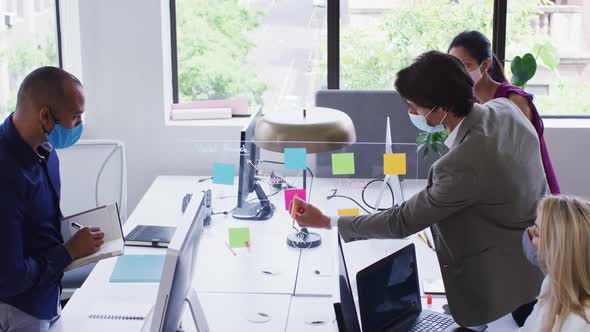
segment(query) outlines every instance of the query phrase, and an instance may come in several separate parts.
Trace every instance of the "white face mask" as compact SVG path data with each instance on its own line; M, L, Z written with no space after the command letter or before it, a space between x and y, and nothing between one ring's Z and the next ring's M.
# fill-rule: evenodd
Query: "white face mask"
M438 106L433 107L429 113L423 116L418 114L408 113L411 121L415 127L422 131L427 132L436 132L446 130L442 124L446 117L446 114L439 124L435 126L432 126L427 123L427 118Z
M484 75L482 75L480 70L481 66L481 64L474 70L469 72L469 74L474 82L474 84L478 82L482 77Z

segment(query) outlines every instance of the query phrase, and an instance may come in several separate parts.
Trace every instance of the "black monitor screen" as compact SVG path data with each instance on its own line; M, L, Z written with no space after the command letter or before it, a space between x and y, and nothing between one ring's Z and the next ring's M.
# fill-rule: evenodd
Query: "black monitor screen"
M342 246L340 236L338 237L339 251L339 275L340 303L335 304L335 312L338 322L338 327L340 332L360 332L360 326L354 301L352 289L350 283Z
M402 249L377 262L357 273L357 286L359 298L359 302L363 331L378 331L387 326L410 315L421 311L421 302L414 245L410 244Z
M239 170L237 206L242 207L247 200L250 193L254 191L256 182L255 180L256 170L255 168L259 154L259 148L254 143L255 128L258 120L262 114L261 108L260 108L251 115L248 122L241 131L240 136L240 151Z

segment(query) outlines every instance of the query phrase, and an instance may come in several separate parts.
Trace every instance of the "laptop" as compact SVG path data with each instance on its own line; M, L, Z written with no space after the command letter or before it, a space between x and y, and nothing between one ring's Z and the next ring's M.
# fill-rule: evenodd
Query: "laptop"
M158 247L167 248L175 232L176 228L177 227L144 225L137 225L125 238L125 245L136 246Z
M339 259L339 292L334 296L336 299L334 306L335 315L339 332L359 332L361 331L351 286L348 276L347 266L344 257L340 236L338 236L338 241L339 249L338 253Z
M409 331L414 332L447 332L454 331L459 327L450 316L422 309L415 251L415 245L411 244L356 273L359 302L360 322L364 332L384 331L391 332ZM349 332L360 331L357 314L349 281L347 276L343 276L347 271L340 238L339 239L339 252L341 268L340 275L347 283L347 291L343 291L343 282L340 283L340 313L336 312L336 319L343 318L342 324L344 329L339 328L342 323L338 322L339 330ZM343 303L352 303L352 307Z

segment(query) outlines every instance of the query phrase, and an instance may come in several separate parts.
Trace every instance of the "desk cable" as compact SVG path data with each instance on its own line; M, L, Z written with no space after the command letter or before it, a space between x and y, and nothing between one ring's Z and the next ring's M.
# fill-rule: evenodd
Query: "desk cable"
M374 210L376 208L368 203L365 198L365 192L370 185L376 182L381 182L385 180L381 179L375 179L368 182L363 188L361 192L361 197L363 202L368 208L368 209L359 202L353 198L349 196L337 194L337 189L331 189L332 194L326 197L326 199L338 198L342 198L347 199L353 202L357 205L367 213L369 214L373 213L369 209ZM386 183L391 195L392 202L395 202L394 195L393 191L389 183ZM379 208L378 211L382 211L387 210L386 208Z

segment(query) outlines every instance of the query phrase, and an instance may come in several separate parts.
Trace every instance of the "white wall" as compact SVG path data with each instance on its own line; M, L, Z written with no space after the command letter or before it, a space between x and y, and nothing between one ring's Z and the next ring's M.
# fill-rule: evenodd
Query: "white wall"
M127 149L128 179L128 208L130 213L157 175L172 174L210 174L213 161L229 161L237 158L237 154L226 153L216 158L214 153L197 153L197 146L188 141L205 139L216 140L239 139L239 127L169 127L165 125L165 110L171 103L169 34L168 25L168 0L80 0L80 34L82 49L83 74L86 96L86 125L83 139L116 139L124 142Z
M198 144L190 144L188 140L218 140L239 139L238 127L167 127L165 123L165 112L171 102L168 0L79 0L83 75L87 98L85 139L118 139L126 144L128 156L129 213L131 212L156 176L164 174L210 174L212 161L234 161L238 154L228 153L216 157L214 153L197 153ZM564 192L590 197L590 182L588 174L590 167L590 154L587 149L587 139L590 129L546 128L547 142Z
M575 121L579 123L566 126L560 126L548 127L546 126L555 124L556 120L545 120L546 125L545 132L545 137L549 152L560 183L562 193L582 196L590 199L590 144L588 144L590 133L590 119L562 121L565 122L571 122Z

